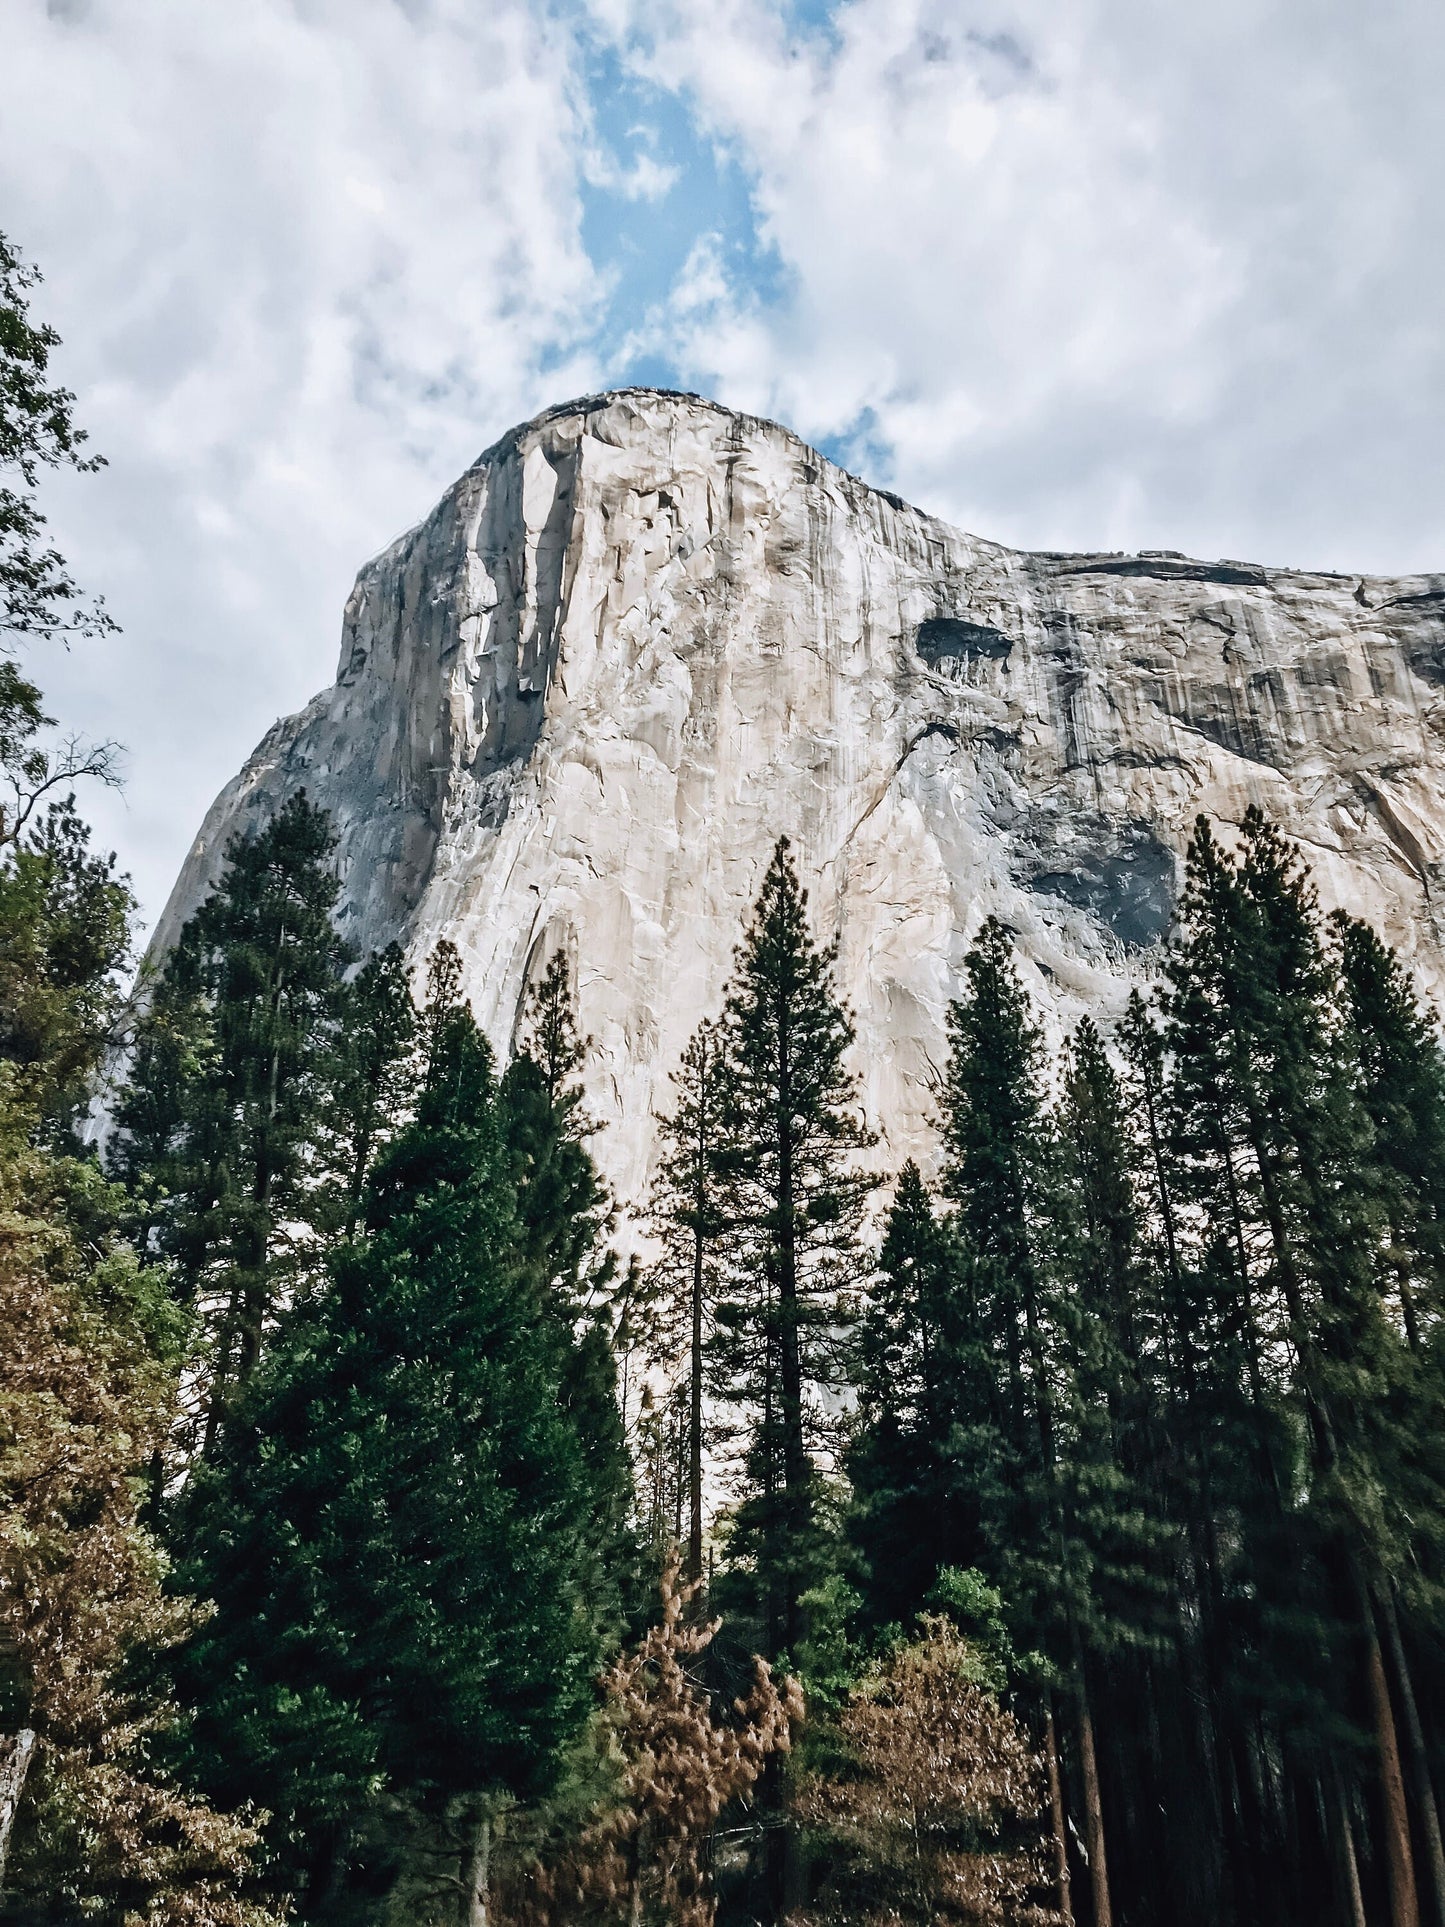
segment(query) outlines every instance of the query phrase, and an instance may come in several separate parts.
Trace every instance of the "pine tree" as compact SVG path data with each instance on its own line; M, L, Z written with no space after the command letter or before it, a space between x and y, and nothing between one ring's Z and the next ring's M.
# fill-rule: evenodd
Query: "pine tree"
M158 1192L160 1206L144 1227L170 1257L182 1301L200 1310L208 1330L205 1439L214 1444L229 1400L257 1368L266 1329L304 1258L317 1211L315 1152L334 1054L347 950L331 922L338 886L331 862L335 841L328 817L299 791L258 835L232 839L221 885L184 927L139 1029L130 1084L118 1105L113 1167L128 1183Z
M860 1408L845 1460L855 1499L848 1528L868 1571L866 1614L874 1624L906 1623L921 1607L939 1572L973 1554L977 1514L957 1476L954 1434L987 1402L966 1313L971 1300L970 1262L948 1220L941 1219L915 1162L905 1164L885 1225L877 1273L871 1281L855 1335L854 1376Z
M717 1296L720 1246L725 1224L720 1178L722 1146L722 1103L718 1038L715 1025L704 1021L690 1041L674 1079L676 1097L674 1111L660 1125L662 1148L652 1202L652 1224L663 1252L654 1272L661 1309L656 1350L662 1357L684 1355L682 1379L686 1394L687 1514L686 1578L695 1583L703 1573L703 1469L706 1446L705 1395L709 1387L709 1354Z
M1087 1546L1088 1581L1072 1604L1087 1641L1105 1646L1146 1637L1155 1615L1161 1554L1168 1558L1155 1472L1162 1449L1158 1302L1148 1271L1138 1179L1139 1149L1125 1125L1124 1088L1095 1025L1081 1019L1065 1055L1055 1127L1058 1161L1051 1201L1053 1313L1058 1335L1061 1436L1055 1444L1060 1472L1073 1488L1063 1498L1064 1513Z
M1395 1299L1408 1354L1392 1375L1396 1420L1386 1478L1397 1501L1415 1524L1414 1544L1376 1585L1376 1610L1401 1709L1405 1750L1437 1927L1445 1927L1445 1850L1423 1707L1438 1702L1441 1680L1434 1630L1445 1602L1441 1502L1445 1494L1445 1455L1432 1448L1445 1392L1445 1352L1440 1343L1440 1317L1445 1298L1445 1060L1437 1024L1421 1009L1399 960L1365 924L1338 913L1331 919L1346 996L1346 1040L1358 1069L1360 1099L1373 1125L1372 1176L1387 1240L1381 1253L1380 1284Z
M750 1569L768 1652L795 1649L804 1629L801 1599L816 1574L817 1451L823 1429L818 1394L843 1379L842 1333L849 1317L848 1294L861 1272L858 1230L872 1179L857 1163L874 1140L857 1113L857 1082L844 1063L855 1033L833 987L837 945L819 948L808 930L807 905L785 838L779 840L737 957L720 1036L725 1147L721 1161L722 1193L728 1227L726 1300L717 1315L732 1333L730 1398L749 1412L749 1437L732 1546L734 1567Z
M515 1159L522 1232L535 1273L558 1303L582 1318L603 1312L617 1272L617 1259L606 1243L613 1223L613 1205L586 1145L595 1128L587 1117L579 1074L591 1042L578 1031L566 956L560 951L551 957L540 979L526 994L520 1015L518 1047L502 1078L502 1099L508 1117L507 1136Z
M969 1248L978 1265L979 1312L1005 1366L1005 1400L994 1413L1004 1447L1022 1467L1047 1454L1049 1417L1038 1252L1047 1145L1041 1082L1041 1038L1013 962L1011 942L1001 923L990 917L965 960L968 991L951 1005L948 1017L950 1055L942 1092L945 1194L956 1205Z
M382 1152L408 1120L419 1077L416 1058L417 1014L402 953L396 944L369 959L341 989L332 1037L332 1059L324 1069L325 1101L317 1116L316 1147L322 1198L315 1213L319 1224L329 1236L350 1237L356 1230L368 1178Z
M1445 1061L1438 1026L1422 1011L1398 959L1365 923L1338 912L1331 920L1347 1002L1347 1040L1358 1068L1360 1098L1373 1126L1373 1162L1389 1234L1387 1257L1402 1324L1411 1349L1419 1354L1445 1306Z
M631 1528L633 1493L631 1468L619 1400L615 1344L629 1282L609 1241L615 1217L613 1202L587 1146L596 1128L587 1116L580 1074L591 1040L579 1033L566 958L557 951L525 999L519 1017L519 1045L501 1080L499 1103L516 1192L518 1249L562 1357L561 1373L567 1410L585 1456L589 1482L586 1507L592 1586L615 1585L636 1563Z
M466 1011L443 1001L416 1116L380 1157L367 1189L364 1229L334 1252L332 1287L292 1312L237 1413L220 1460L198 1475L185 1501L188 1577L218 1603L217 1617L194 1642L186 1674L200 1703L209 1781L261 1794L275 1815L270 1835L282 1861L308 1877L308 1907L321 1919L342 1906L347 1887L394 1878L417 1842L451 1855L452 1880L469 1878L496 1799L545 1792L587 1711L606 1603L587 1595L591 1474L569 1405L564 1358L520 1241L506 1122L488 1047Z
M1227 1641L1241 1703L1224 1721L1289 1723L1289 1772L1326 1788L1339 1726L1353 1716L1340 1684L1354 1677L1372 1729L1383 1796L1383 1846L1394 1922L1416 1917L1416 1879L1400 1769L1399 1719L1388 1688L1379 1635L1393 1584L1440 1516L1439 1495L1402 1345L1381 1310L1370 1120L1361 1101L1354 1053L1337 1017L1344 1001L1304 867L1271 826L1253 810L1244 819L1240 857L1224 854L1201 821L1191 847L1180 937L1167 964L1164 1043L1171 1061L1181 1195L1202 1226L1199 1278L1207 1290L1193 1319L1211 1388L1234 1378L1237 1450L1214 1458L1208 1481L1215 1508L1228 1497L1239 1574ZM1251 1849L1234 1856L1244 1881L1270 1881L1290 1818L1262 1803L1238 1742L1231 1789ZM1258 1673L1251 1681L1238 1662L1252 1647Z
M950 1059L943 1087L944 1187L957 1208L958 1235L973 1261L969 1348L984 1396L955 1449L971 1464L979 1538L973 1559L1008 1599L1018 1646L1040 1648L1069 1685L1081 1772L1093 1912L1098 1927L1109 1927L1112 1909L1089 1671L1097 1614L1094 1570L1103 1538L1097 1516L1102 1487L1118 1497L1107 1452L1099 1451L1089 1398L1078 1377L1088 1347L1084 1325L1068 1311L1066 1288L1051 1257L1060 1155L1044 1104L1042 1039L1014 964L1008 932L991 917L965 960L967 991L949 1010Z
M959 1493L980 1552L957 1563L978 1564L1004 1589L1020 1619L1016 1629L1022 1647L1037 1643L1038 1622L1051 1616L1052 1586L1041 1591L1044 1548L1052 1553L1053 1398L1045 1258L1050 1147L1042 1088L1042 1041L1014 964L1010 939L998 921L989 919L965 959L966 992L948 1011L950 1054L942 1089L943 1188L954 1209L953 1226L964 1257L958 1340L965 1389L952 1451L970 1467L972 1492ZM1025 1562L1015 1573L999 1561Z

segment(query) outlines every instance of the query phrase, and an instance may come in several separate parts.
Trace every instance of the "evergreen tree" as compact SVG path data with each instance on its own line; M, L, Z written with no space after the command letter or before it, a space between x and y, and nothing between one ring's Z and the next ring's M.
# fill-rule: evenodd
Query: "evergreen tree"
M652 1224L663 1251L654 1273L661 1305L655 1349L661 1356L684 1356L687 1510L686 1577L695 1584L703 1573L703 1468L706 1440L704 1417L721 1241L725 1223L719 1171L722 1141L719 1041L715 1025L704 1021L690 1041L674 1079L676 1099L672 1114L660 1122L662 1149L652 1203Z
M968 1330L969 1262L949 1221L940 1218L918 1167L910 1160L903 1169L885 1225L878 1267L857 1327L854 1376L859 1398L858 1417L845 1460L855 1499L849 1529L866 1563L866 1614L874 1624L906 1623L920 1609L940 1570L971 1554L976 1514L959 1488L956 1431L970 1421L969 1391L979 1394L976 1372L971 1381Z
M331 862L335 841L328 817L299 792L258 835L232 839L221 885L184 927L139 1029L129 1087L118 1105L114 1168L129 1182L158 1192L159 1209L145 1230L171 1259L182 1300L200 1310L208 1330L206 1438L214 1442L229 1398L256 1370L266 1329L301 1261L317 1215L316 1150L332 1067L347 951L331 922L338 886Z
M1347 1002L1347 1040L1357 1065L1360 1098L1373 1128L1373 1160L1389 1237L1385 1255L1402 1325L1411 1349L1418 1354L1440 1318L1445 1295L1445 1057L1437 1025L1422 1011L1400 962L1365 923L1338 912L1331 920Z
M1159 1311L1148 1270L1138 1183L1139 1149L1125 1125L1124 1088L1095 1025L1083 1018L1066 1053L1055 1129L1059 1159L1051 1211L1061 1435L1055 1444L1059 1474L1069 1487L1062 1499L1063 1514L1086 1547L1087 1578L1071 1604L1090 1645L1106 1646L1146 1636L1158 1590L1162 1498L1154 1480L1163 1438L1157 1370Z
M357 1229L366 1183L380 1155L408 1120L419 1076L416 1052L418 1021L402 952L395 944L368 959L355 976L341 987L332 1039L332 1060L324 1069L325 1101L317 1116L316 1141L323 1197L316 1215L321 1227L333 1236L351 1237Z
M616 1586L636 1562L631 1533L632 1475L619 1400L615 1340L625 1309L628 1274L619 1275L618 1258L608 1242L615 1216L612 1200L587 1146L596 1129L586 1114L580 1073L590 1042L578 1029L568 963L559 950L526 996L519 1016L519 1045L502 1078L499 1103L515 1187L518 1251L561 1352L563 1396L588 1469L587 1542L593 1591Z
M819 1394L843 1381L842 1335L849 1316L848 1292L860 1276L859 1226L872 1179L856 1161L875 1141L857 1114L857 1082L844 1063L854 1029L833 988L837 945L819 948L808 931L807 902L784 838L777 845L738 955L721 1036L725 1147L720 1165L728 1227L726 1299L717 1316L731 1333L728 1396L750 1415L743 1492L731 1542L735 1573L749 1571L769 1653L795 1649L804 1631L801 1597L817 1575L818 1448L824 1427Z
M1042 1042L1002 924L990 917L965 961L967 990L949 1011L950 1058L943 1086L944 1184L957 1209L958 1235L971 1258L965 1346L975 1393L956 1447L970 1474L970 1502L979 1535L974 1555L958 1563L980 1567L1008 1600L1016 1645L1041 1650L1069 1685L1081 1771L1089 1871L1096 1923L1109 1927L1111 1904L1089 1670L1098 1612L1094 1570L1106 1535L1099 1502L1114 1484L1107 1449L1100 1449L1089 1386L1082 1374L1092 1335L1065 1303L1068 1293L1052 1255L1060 1156L1044 1103Z
M1011 1599L1020 1646L1037 1645L1039 1625L1052 1613L1052 1586L1044 1586L1041 1554L1053 1549L1050 1482L1054 1447L1046 1247L1049 1144L1042 1088L1042 1042L1016 971L1009 934L990 918L965 959L966 992L948 1011L950 1054L942 1089L943 1188L955 1208L954 1227L964 1255L959 1340L963 1394L954 1449L970 1469L970 1486L958 1494L968 1516L965 1529L979 1535L981 1553L956 1562L980 1565Z
M1041 1038L1013 962L1011 940L1001 924L990 917L966 959L967 993L951 1005L948 1017L950 1052L942 1093L945 1193L955 1205L977 1269L976 1304L981 1329L1003 1365L1004 1396L991 1413L1003 1448L1019 1467L1038 1464L1048 1451L1049 1414L1039 1255L1048 1145L1041 1085Z
M332 1287L292 1312L231 1426L224 1453L186 1496L187 1576L218 1602L218 1614L194 1642L186 1673L200 1704L208 1781L265 1798L281 1862L306 1875L310 1918L332 1918L350 1893L393 1879L419 1844L451 1855L454 1880L470 1879L493 1803L545 1791L586 1712L599 1648L598 1602L585 1591L591 1474L569 1405L563 1355L520 1241L505 1117L488 1049L466 1010L444 1006L416 1116L381 1156L368 1186L364 1230L334 1253Z
M1393 1921L1414 1918L1417 1886L1400 1764L1399 1710L1387 1689L1380 1637L1396 1576L1415 1564L1441 1513L1438 1471L1402 1344L1381 1311L1370 1120L1360 1098L1355 1056L1338 1016L1344 1000L1304 867L1270 824L1247 812L1237 859L1223 853L1201 821L1192 844L1179 938L1166 964L1165 1028L1179 1195L1199 1226L1189 1323L1215 1417L1198 1491L1209 1510L1210 1584L1229 1662L1218 1718L1231 1750L1225 1805L1239 1817L1233 1867L1241 1906L1286 1905L1276 1877L1296 1815L1257 1783L1244 1735L1261 1722L1284 1734L1286 1785L1314 1783L1316 1806L1341 1805L1332 1788L1340 1729L1363 1713L1374 1743L1382 1796L1381 1844ZM1219 1514L1227 1504L1229 1558L1221 1564Z
M613 1221L613 1204L586 1146L595 1129L586 1114L580 1074L591 1040L579 1034L566 957L558 950L523 999L517 1049L502 1079L502 1097L508 1119L507 1136L516 1165L521 1230L532 1269L558 1306L581 1318L602 1312L617 1274L616 1257L607 1244Z

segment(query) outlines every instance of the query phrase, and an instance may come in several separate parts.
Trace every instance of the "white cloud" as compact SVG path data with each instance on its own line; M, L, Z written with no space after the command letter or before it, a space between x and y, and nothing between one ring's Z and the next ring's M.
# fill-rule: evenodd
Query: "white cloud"
M301 703L331 675L342 601L358 563L418 515L487 440L538 409L665 353L685 384L852 446L873 476L979 532L1030 546L1169 546L1276 561L1399 570L1445 564L1445 218L1438 103L1445 94L1445 18L1434 0L1243 0L1190 8L1131 0L845 0L826 29L792 30L788 0L593 0L587 21L544 0L252 0L243 8L131 0L0 0L6 66L0 134L0 225L49 275L40 306L67 338L61 369L112 468L55 490L56 529L83 582L107 593L126 635L40 670L64 720L133 746L129 796L96 809L155 913L206 803L277 713ZM686 119L589 98L584 25L686 104ZM703 180L712 143L737 159L750 185L756 248L742 246L726 168ZM607 313L636 315L666 261L685 259L669 303L621 341ZM581 238L584 195L611 195L611 260L590 262Z
M891 450L892 481L914 499L986 533L1032 546L1152 543L1326 565L1405 569L1445 564L1445 332L1445 209L1437 122L1445 68L1445 20L1433 0L1384 0L1368 20L1334 0L1218 0L1209 8L1160 7L1155 0L1003 0L852 0L835 13L832 33L791 34L763 0L653 0L613 26L644 70L691 97L706 128L735 152L751 179L760 232L780 261L780 295L739 283L699 304L689 274L670 313L653 315L652 346L672 352L690 380L822 438L856 427Z
M6 0L6 109L0 128L0 223L48 275L38 306L66 337L61 369L110 468L53 496L55 525L82 581L104 589L126 632L120 641L36 667L65 719L132 744L131 780L122 803L96 802L101 831L120 845L153 915L210 798L278 712L299 705L331 676L342 602L358 564L413 519L502 428L597 377L583 344L596 320L600 286L579 239L579 163L588 138L569 40L517 0L403 6L384 0L252 0L245 8L175 7L166 0L94 0L65 8Z

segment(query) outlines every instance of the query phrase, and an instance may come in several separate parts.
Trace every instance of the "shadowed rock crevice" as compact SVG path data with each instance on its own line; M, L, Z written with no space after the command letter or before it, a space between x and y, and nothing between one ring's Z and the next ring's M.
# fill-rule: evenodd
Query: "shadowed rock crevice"
M1014 646L1013 639L992 626L954 617L932 617L921 623L915 639L919 656L931 666L946 660L968 661L973 659L1007 660Z
M1269 575L1265 569L1255 565L1226 561L1210 563L1161 552L1152 555L1147 553L1138 555L1057 557L1051 573L1057 576L1092 575L1243 586L1268 587Z
M1160 941L1170 927L1177 891L1175 857L1148 825L1137 821L1117 825L1077 815L1062 825L1050 848L1039 850L1036 867L1023 869L1019 880L1035 895L1052 896L1095 917L1125 949L1137 950Z

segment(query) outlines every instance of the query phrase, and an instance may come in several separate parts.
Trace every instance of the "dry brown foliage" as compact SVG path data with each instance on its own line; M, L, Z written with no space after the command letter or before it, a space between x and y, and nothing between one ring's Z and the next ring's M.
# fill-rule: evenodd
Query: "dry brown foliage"
M37 1733L34 1763L23 1791L10 1870L18 1893L103 1920L212 1927L258 1927L270 1917L234 1898L256 1842L255 1830L169 1785L150 1759L171 1709L123 1681L127 1656L183 1639L198 1609L163 1593L161 1554L137 1518L142 1469L163 1449L174 1412L174 1371L157 1356L138 1310L147 1287L127 1252L83 1249L68 1219L65 1189L86 1177L39 1152L12 1149L0 1155L0 1670L10 1727L25 1725Z
M734 1703L732 1720L720 1719L689 1666L713 1640L720 1622L689 1622L685 1614L697 1588L679 1585L675 1565L662 1581L663 1617L634 1650L621 1655L604 1679L603 1727L618 1772L617 1796L598 1807L571 1841L546 1845L534 1858L513 1867L499 1884L497 1919L508 1927L611 1927L712 1927L716 1909L708 1871L713 1833L724 1807L753 1788L771 1759L789 1750L792 1725L803 1713L801 1689L793 1679L776 1682L764 1660L756 1659L752 1690Z
M1030 1898L1047 1881L1039 1816L1044 1798L1044 1770L1017 1721L971 1678L971 1650L946 1618L929 1617L919 1641L902 1649L855 1692L838 1720L848 1768L812 1776L800 1787L794 1811L826 1841L824 1889L815 1911L794 1916L790 1927L848 1922L848 1927L1046 1927L1059 1919Z

